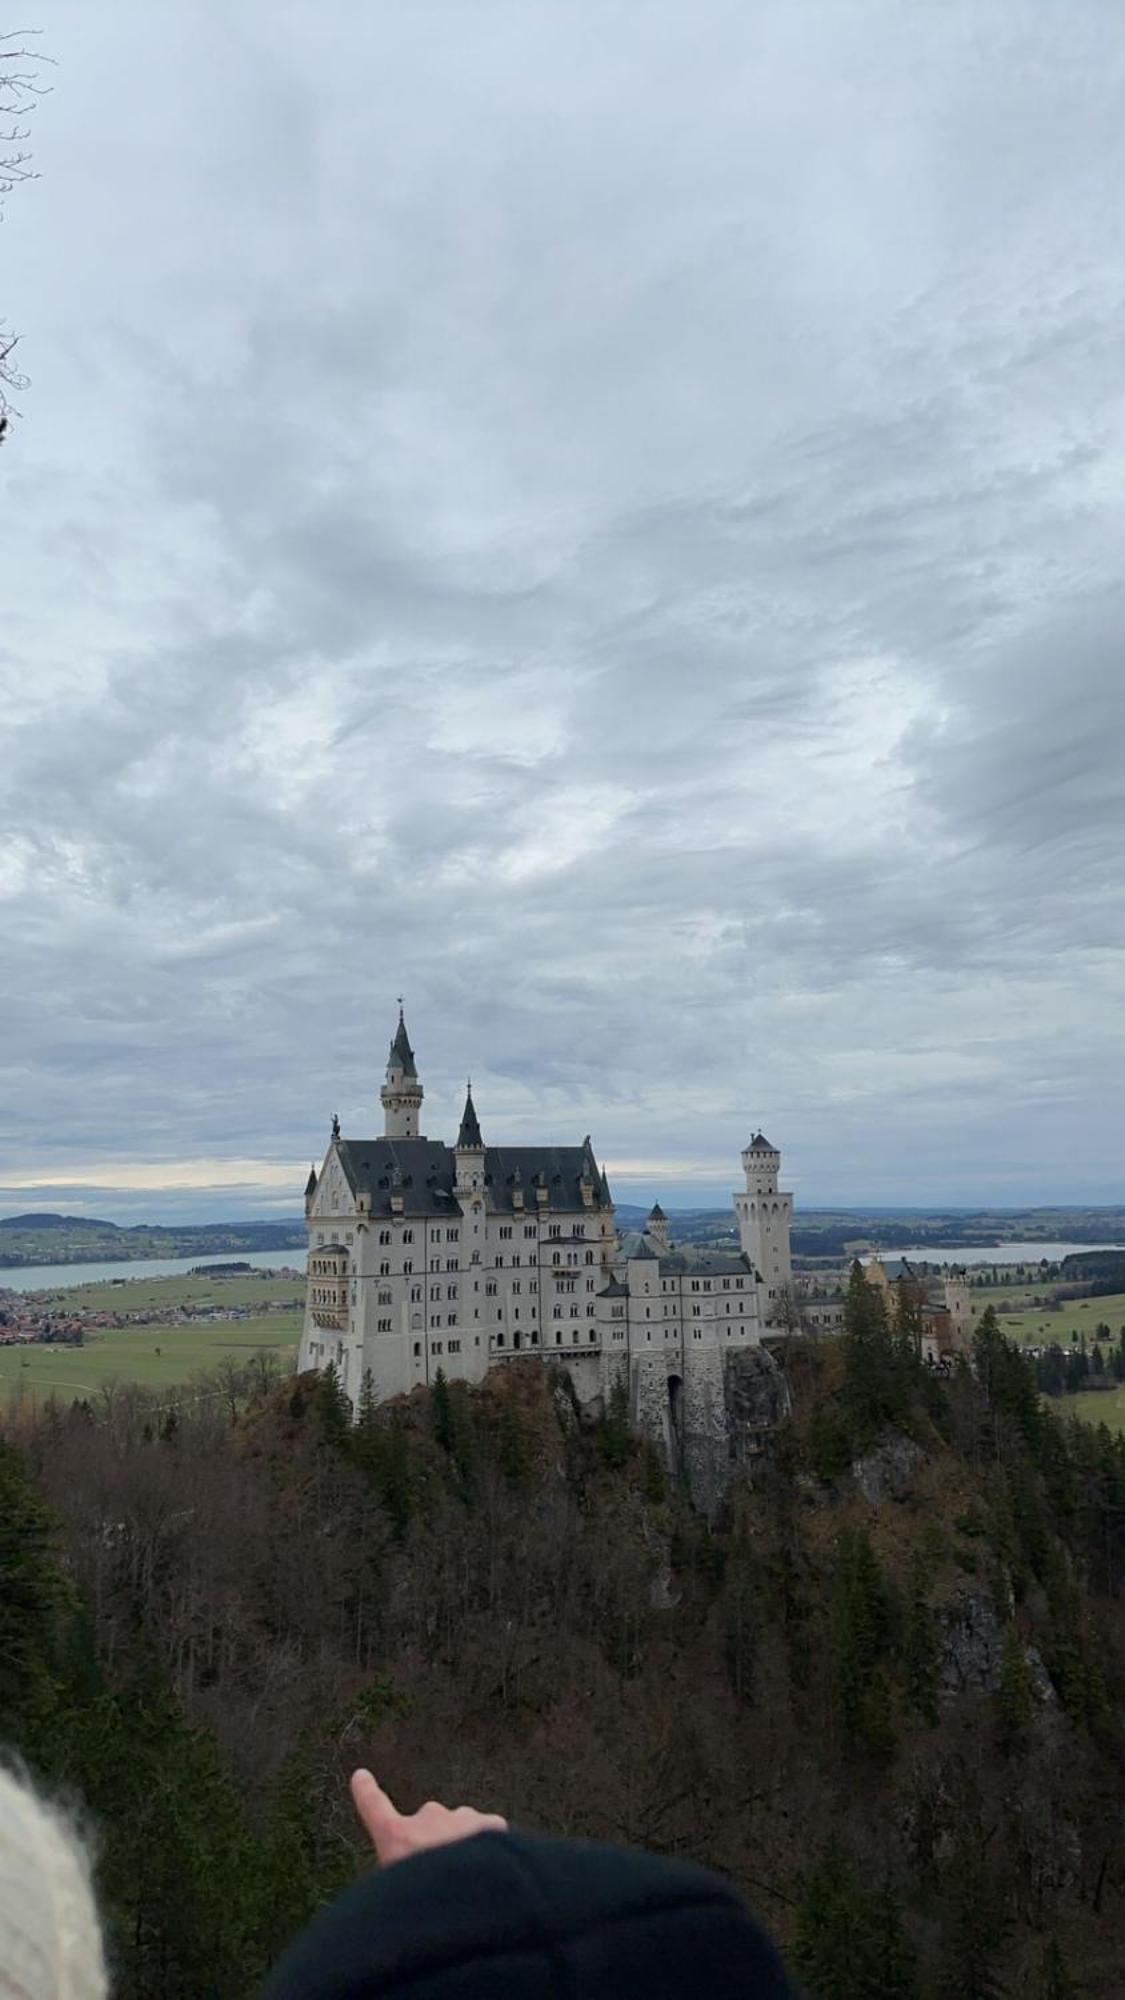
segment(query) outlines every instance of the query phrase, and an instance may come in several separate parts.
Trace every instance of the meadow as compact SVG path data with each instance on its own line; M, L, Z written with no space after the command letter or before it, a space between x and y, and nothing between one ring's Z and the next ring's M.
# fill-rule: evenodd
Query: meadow
M129 1277L35 1293L35 1304L67 1310L125 1313L205 1305L228 1307L258 1304L285 1305L304 1300L305 1282L303 1276L285 1277L272 1273L253 1272L239 1277ZM4 1278L0 1271L0 1288Z
M1067 1301L1060 1309L1047 1311L1028 1307L1023 1312L1000 1315L1001 1330L1020 1344L1042 1346L1055 1342L1064 1347L1074 1343L1079 1334L1085 1334L1089 1346L1093 1344L1095 1327L1100 1323L1108 1324L1114 1341L1125 1324L1125 1292L1102 1297Z
M135 1326L95 1326L86 1332L85 1346L14 1346L0 1349L0 1399L40 1402L53 1395L68 1403L75 1396L93 1396L109 1382L140 1382L144 1388L172 1388L228 1359L246 1363L258 1348L267 1348L286 1369L295 1357L303 1308L274 1303L274 1310L243 1320L201 1320L195 1324L139 1324ZM100 1284L58 1294L59 1301L113 1313L187 1304L249 1304L249 1296L236 1296L236 1285L258 1300L272 1292L293 1300L293 1280L225 1280L217 1297L215 1283L179 1278L130 1281L128 1288ZM128 1290L128 1304L122 1304L122 1290ZM198 1291L183 1294L198 1281Z

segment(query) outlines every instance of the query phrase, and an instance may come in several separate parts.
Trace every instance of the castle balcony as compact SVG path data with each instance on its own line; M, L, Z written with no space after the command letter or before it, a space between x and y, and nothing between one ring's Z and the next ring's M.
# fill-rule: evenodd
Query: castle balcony
M349 1317L346 1309L314 1307L312 1313L313 1322L319 1328L337 1331L348 1331Z

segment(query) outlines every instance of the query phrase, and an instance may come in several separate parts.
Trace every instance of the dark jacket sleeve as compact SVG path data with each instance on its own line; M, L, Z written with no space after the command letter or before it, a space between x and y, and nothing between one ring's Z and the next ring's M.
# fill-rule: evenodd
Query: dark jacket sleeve
M797 2000L773 1945L736 1893L719 1878L698 1867L590 1843L491 1833L435 1850L371 1873L315 1919L275 1969L262 2000L483 2000L679 2000Z

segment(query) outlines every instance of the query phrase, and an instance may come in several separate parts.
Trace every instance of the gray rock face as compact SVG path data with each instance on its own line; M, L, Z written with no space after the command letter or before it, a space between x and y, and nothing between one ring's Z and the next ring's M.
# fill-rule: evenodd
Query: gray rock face
M879 1442L870 1452L854 1463L852 1470L856 1485L863 1496L869 1503L876 1506L888 1499L901 1500L910 1490L916 1473L926 1456L910 1438L898 1433L893 1433Z
M761 1347L732 1351L724 1357L724 1402L727 1421L735 1437L752 1438L753 1433L773 1430L789 1414L790 1400L786 1377L767 1349Z
M1003 1638L1003 1627L990 1598L981 1592L965 1592L941 1614L943 1630L939 1669L941 1690L952 1695L972 1690L995 1692L999 1685Z

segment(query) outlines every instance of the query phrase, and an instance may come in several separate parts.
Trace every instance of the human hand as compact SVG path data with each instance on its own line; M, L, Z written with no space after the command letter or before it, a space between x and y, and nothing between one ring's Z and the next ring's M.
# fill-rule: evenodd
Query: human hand
M482 1813L466 1806L451 1809L430 1800L412 1815L401 1815L369 1771L361 1769L353 1773L350 1786L352 1799L363 1827L371 1839L379 1862L385 1865L425 1850L468 1838L484 1831L507 1831L507 1821L499 1815Z

